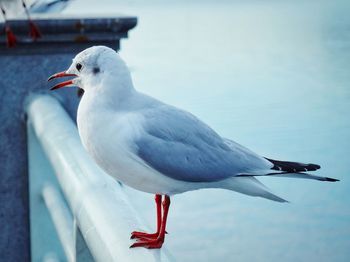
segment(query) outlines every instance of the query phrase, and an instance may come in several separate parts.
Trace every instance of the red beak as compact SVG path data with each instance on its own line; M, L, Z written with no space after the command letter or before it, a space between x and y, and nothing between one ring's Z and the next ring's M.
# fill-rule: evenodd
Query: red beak
M64 77L73 76L78 76L75 74L69 74L64 71L62 72L60 72L53 75L48 78L48 81L51 81L52 79ZM67 80L69 81L65 81L61 83L57 84L50 89L51 90L53 90L61 88L65 86L71 85L73 84L73 80Z

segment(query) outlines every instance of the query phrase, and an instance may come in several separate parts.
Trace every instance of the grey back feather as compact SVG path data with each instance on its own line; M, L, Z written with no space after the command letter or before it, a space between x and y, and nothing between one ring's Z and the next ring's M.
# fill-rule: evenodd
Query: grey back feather
M267 169L271 167L269 162L245 148L234 142L220 137L215 131L191 114L173 107L164 104L155 108L150 108L144 111L144 116L146 120L144 128L146 132L136 142L138 156L150 166L165 175L173 179L191 182L210 182L217 181L243 173L247 173L261 169Z

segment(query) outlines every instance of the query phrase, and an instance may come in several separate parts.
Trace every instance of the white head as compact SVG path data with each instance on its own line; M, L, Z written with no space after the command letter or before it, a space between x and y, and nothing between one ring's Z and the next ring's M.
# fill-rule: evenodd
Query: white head
M75 76L75 78L58 84L50 89L53 90L67 86L77 86L87 92L118 92L118 90L128 89L132 89L133 87L129 70L125 63L113 49L103 46L94 46L89 48L88 48L76 55L70 67L65 71L53 75L47 80L49 81L56 78L71 76ZM112 89L110 90L103 90L105 89Z

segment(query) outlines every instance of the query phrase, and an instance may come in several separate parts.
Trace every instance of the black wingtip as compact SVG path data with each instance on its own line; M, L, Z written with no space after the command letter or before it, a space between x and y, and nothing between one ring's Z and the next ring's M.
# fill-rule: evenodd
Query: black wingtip
M331 178L327 177L326 176L324 181L330 182L334 182L341 181L339 179Z
M321 168L321 166L317 164L311 164L313 163L306 164L297 162L285 161L275 160L268 158L264 158L271 162L274 166L270 169L275 170L289 172L289 173L298 172L311 171L315 171Z
M307 167L308 171L315 171L321 168L321 166L316 164L314 164L308 163L306 169Z

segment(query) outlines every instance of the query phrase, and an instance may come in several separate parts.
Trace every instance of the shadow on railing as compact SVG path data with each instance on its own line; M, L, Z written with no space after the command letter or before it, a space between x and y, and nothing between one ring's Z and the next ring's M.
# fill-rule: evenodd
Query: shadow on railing
M56 99L47 95L38 95L30 98L26 109L28 117L27 124L29 172L30 206L31 248L32 261L104 261L169 261L171 256L167 250L128 249L131 243L130 236L131 231L138 228L143 228L135 211L129 203L120 185L106 174L92 161L83 148L75 125Z

